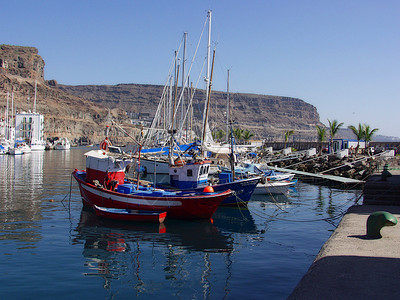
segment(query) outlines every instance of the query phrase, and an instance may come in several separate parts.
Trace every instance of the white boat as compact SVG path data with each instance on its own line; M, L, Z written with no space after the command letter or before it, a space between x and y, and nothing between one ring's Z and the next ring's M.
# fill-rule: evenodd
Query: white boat
M274 181L278 181L283 180L292 181L295 175L295 174L291 173L277 172L273 170L269 169L267 165L257 164L245 162L243 162L237 167L235 167L235 172L239 174L244 174L248 173L253 174L264 174L266 180Z
M54 146L54 150L69 150L71 145L68 139L66 138L62 138L61 140L57 141L57 142Z
M165 184L169 184L170 180L169 169L170 171L170 165L167 159L162 159L159 157L150 157L148 158L141 158L140 163L141 170L143 179L158 183Z
M1 154L7 154L12 147L11 145L13 144L8 140L3 138L0 141L0 149L2 149L1 152L0 150Z
M30 145L31 149L31 151L44 151L45 149L45 143L44 141L40 141L35 139L36 140L32 140Z
M3 146L1 144L0 147L0 155L3 155L7 153L7 152Z
M31 149L29 145L28 145L24 142L19 142L15 143L14 147L9 150L9 154L14 155L19 155L32 152L31 151Z
M22 143L17 147L21 149L24 154L26 153L30 153L31 151L31 149L29 145L25 143Z
M289 192L289 188L293 187L296 184L297 180L287 181L289 180L281 180L279 181L266 181L266 183L258 183L255 189L253 194L258 195L262 195L281 194L286 194Z
M24 154L24 153L21 148L17 147L13 147L15 148L11 148L9 151L9 154L12 155L20 155Z

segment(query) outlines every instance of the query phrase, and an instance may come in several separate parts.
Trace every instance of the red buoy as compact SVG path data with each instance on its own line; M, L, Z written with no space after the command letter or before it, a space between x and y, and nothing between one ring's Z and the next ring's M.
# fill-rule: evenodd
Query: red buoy
M213 187L211 186L206 186L203 190L203 192L208 193L213 193L214 191Z

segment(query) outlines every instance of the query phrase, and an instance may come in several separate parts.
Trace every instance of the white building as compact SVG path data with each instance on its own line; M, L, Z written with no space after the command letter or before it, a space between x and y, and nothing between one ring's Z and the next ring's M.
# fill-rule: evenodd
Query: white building
M30 113L23 112L15 114L15 141L23 141L29 144L40 142L44 145L44 116L38 113Z
M359 145L359 151L366 148L365 141L363 140L358 141L354 139L333 139L332 144L333 152L336 152L341 150L350 149L356 149L357 145Z

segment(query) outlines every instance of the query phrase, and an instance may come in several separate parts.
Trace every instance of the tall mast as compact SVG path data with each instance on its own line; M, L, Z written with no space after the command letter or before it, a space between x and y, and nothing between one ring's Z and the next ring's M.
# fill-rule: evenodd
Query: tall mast
M193 125L193 105L191 100L190 103L190 118L189 129L190 137L190 141L191 143L193 139L192 135ZM192 101L193 97L193 83L191 83L190 92L190 98Z
M12 126L14 121L14 116L13 118L14 114L14 94L12 90L11 99L11 122L10 126ZM15 134L14 136L14 141L15 139Z
M6 129L5 136L7 140L11 139L9 137L9 92L7 92L7 97L6 112L5 117L6 127L5 127Z
M209 19L208 26L208 34L207 53L207 61L206 80L206 99L208 99L208 93L210 81L210 60L211 54L210 50L211 46L211 22L212 12L210 9L208 12L208 21Z
M208 129L208 124L207 122L209 109L211 90L211 85L212 81L214 64L215 55L215 51L214 49L213 56L212 65L211 76L209 81L210 83L208 86L208 98L205 106L206 108L205 117L205 121L203 131L203 137L202 139L204 144L206 134Z
M172 116L171 129L174 130L175 128L175 121L176 113L175 115L177 96L177 91L179 79L179 70L180 66L178 57L177 56L178 54L176 50L175 53L175 71L174 86L174 90L173 105Z
M229 83L230 79L229 74L230 76L230 71L228 68L227 73L227 110L226 115L226 142L230 141L229 140L229 129L230 111L230 102L229 87Z
M207 113L208 106L207 101L209 101L210 80L210 58L211 38L211 22L212 12L213 11L209 10L207 15L208 21L208 33L207 54L207 62L206 79L205 77L206 85L206 103L204 107L203 118L203 133L202 146L204 146L205 140L205 131L207 130L208 124L208 111Z
M37 80L35 80L35 85L34 96L34 100L33 113L36 113L36 108L37 92Z
M167 128L170 129L170 128L172 129L171 125L172 123L172 112L173 106L172 108L173 96L173 78L171 75L170 79L169 88L169 93L168 110L168 120L169 122Z
M185 71L186 53L186 49L187 37L188 33L186 31L184 34L184 44L183 55L182 60L183 58L182 65L182 97L181 116L181 124L183 121L185 109L185 101L184 97L185 93L184 94L185 84Z

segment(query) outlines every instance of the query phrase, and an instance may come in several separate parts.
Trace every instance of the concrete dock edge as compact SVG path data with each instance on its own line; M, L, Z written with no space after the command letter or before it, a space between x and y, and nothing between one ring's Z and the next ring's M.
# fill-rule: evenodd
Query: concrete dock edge
M308 271L300 281L288 299L400 299L400 223L395 226L383 227L381 233L383 237L379 239L371 239L366 237L366 224L369 214L378 211L386 211L391 213L400 221L400 206L366 205L352 206L342 219L339 225L329 239L323 246Z

